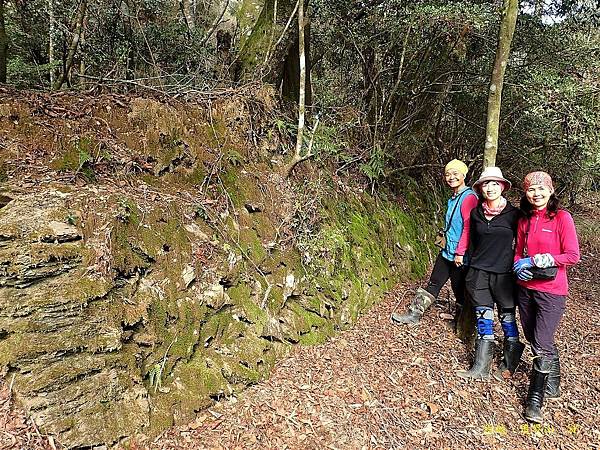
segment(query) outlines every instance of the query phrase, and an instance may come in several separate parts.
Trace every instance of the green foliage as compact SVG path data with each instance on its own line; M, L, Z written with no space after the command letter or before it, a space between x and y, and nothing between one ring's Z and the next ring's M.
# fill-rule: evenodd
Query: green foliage
M337 164L343 163L348 160L349 156L346 151L348 145L344 140L344 136L340 126L330 125L324 123L320 123L313 138L313 153L322 160L329 160L334 159Z
M382 178L384 174L384 170L386 163L385 159L386 155L380 148L376 148L371 154L369 160L365 163L360 166L362 173L372 182L378 181Z
M0 157L0 183L2 183L8 181L8 173L5 161Z
M409 167L417 167L410 175L418 177L456 156L465 159L477 171L483 147L488 84L496 43L501 3L488 1L390 0L386 2L335 2L328 0L311 0L307 13L310 18L311 82L313 103L308 110L307 123L311 124L318 113L323 118L314 138L312 151L320 161L381 187ZM70 85L86 87L77 72L93 77L134 80L140 84L150 84L166 92L195 86L204 91L212 87L230 85L236 76L255 67L255 75L280 83L291 73L284 71L287 48L292 48L297 28L291 26L281 35L289 14L283 14L296 3L279 1L275 29L272 24L274 2L247 0L229 5L220 28L213 28L222 11L223 2L209 1L195 4L195 27L188 27L177 0L132 0L128 2L89 2L85 33L77 53ZM598 106L600 46L598 11L590 1L544 2L542 16L529 14L539 2L523 2L503 91L498 163L515 180L533 168L547 168L557 179L564 194L573 195L598 180ZM54 1L56 62L49 64L49 17L47 0L8 3L5 7L9 42L8 82L19 87L48 88L51 70L61 70L72 36L77 0ZM94 153L82 149L65 158L62 168L93 179ZM297 127L294 113L274 120L282 140L294 141ZM245 162L235 150L224 155L232 167ZM220 123L209 133L222 143L227 127ZM267 49L264 43L280 39L278 46ZM235 28L229 28L231 16L237 18ZM165 145L177 153L177 145ZM135 84L120 85L131 89Z
M60 67L60 61L56 61L52 64L46 63L39 65L26 60L19 54L8 60L7 71L7 79L11 81L11 83L17 87L45 86L47 75L51 69L56 70Z
M200 205L197 205L194 211L194 218L196 219L200 219L206 222L210 222L210 218L205 208L202 204L198 204Z
M155 393L162 385L162 368L161 364L156 363L148 372L148 378L150 387L153 387Z
M389 179L407 172L394 170L412 166L419 167L442 166L447 160L457 156L470 162L476 173L483 148L488 84L497 36L499 10L490 2L387 2L384 9L377 2L358 5L318 1L313 4L318 13L313 23L313 47L339 49L326 53L312 71L313 91L319 109L335 112L335 122L344 124L347 161L356 161L363 175L370 181ZM498 162L509 176L518 179L534 168L544 168L552 173L572 199L577 191L593 182L598 171L598 109L600 32L590 13L583 22L580 8L574 4L562 11L549 4L545 6L556 20L551 24L524 13L520 15L503 94ZM340 27L329 26L339 16Z
M88 181L94 181L96 177L94 170L95 157L91 155L96 146L92 139L84 136L80 138L74 143L63 143L62 146L61 156L51 163L51 167L55 170L73 172L74 176L81 175Z

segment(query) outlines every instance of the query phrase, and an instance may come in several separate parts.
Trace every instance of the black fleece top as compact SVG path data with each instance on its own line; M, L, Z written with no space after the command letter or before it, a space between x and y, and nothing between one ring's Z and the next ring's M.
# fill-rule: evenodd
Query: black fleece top
M514 255L514 241L516 234L519 211L508 201L507 204L500 214L488 220L485 216L481 203L471 211L470 230L470 267L494 273L508 273L512 271Z

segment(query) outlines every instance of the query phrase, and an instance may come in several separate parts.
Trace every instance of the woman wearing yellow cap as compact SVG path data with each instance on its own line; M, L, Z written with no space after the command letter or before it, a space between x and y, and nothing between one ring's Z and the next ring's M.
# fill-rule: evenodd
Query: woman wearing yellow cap
M438 255L428 284L425 288L418 288L415 297L404 314L392 313L391 320L399 324L417 324L425 312L436 299L445 283L450 279L452 288L457 302L456 322L464 304L465 294L465 270L464 265L468 256L455 255L460 240L468 239L464 231L469 228L470 215L471 211L478 203L477 197L473 190L465 184L465 178L468 171L467 165L462 161L455 159L447 164L444 171L445 181L452 191L452 195L448 200L444 231L445 244Z

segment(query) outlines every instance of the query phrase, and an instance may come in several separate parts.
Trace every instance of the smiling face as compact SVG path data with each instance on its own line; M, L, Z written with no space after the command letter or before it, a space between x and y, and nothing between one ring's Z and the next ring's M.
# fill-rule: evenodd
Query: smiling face
M465 175L459 171L455 169L451 169L445 172L445 180L449 187L456 192L465 185Z
M482 184L481 188L481 192L485 200L491 202L500 198L502 194L503 190L503 186L500 182L491 180L493 181L487 181Z
M525 193L527 199L532 206L536 209L542 209L546 207L553 192L548 186L540 184L530 185Z

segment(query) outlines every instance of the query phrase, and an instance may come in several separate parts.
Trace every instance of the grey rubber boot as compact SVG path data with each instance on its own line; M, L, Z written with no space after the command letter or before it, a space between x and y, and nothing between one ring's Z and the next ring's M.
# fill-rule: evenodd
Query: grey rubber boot
M534 361L533 369L530 378L530 383L526 402L526 406L524 416L528 421L536 423L542 423L543 419L542 408L549 375L553 362L552 358L536 357Z
M498 381L502 381L504 378L508 378L513 375L520 361L522 355L525 348L524 344L518 341L510 341L505 339L503 343L503 356L502 361L498 369L494 372L494 376Z
M547 386L545 392L545 398L548 400L554 400L560 398L561 395L560 386L561 377L560 372L560 362L559 355L556 355L552 360L552 362L548 378Z
M405 314L395 313L391 314L391 320L396 323L401 324L418 324L424 313L433 303L436 299L435 297L424 289L418 288L416 291L415 297L409 307Z
M475 353L473 365L468 371L457 371L457 376L467 379L485 379L489 378L491 365L493 357L494 345L494 339L484 339L478 338L475 342Z

